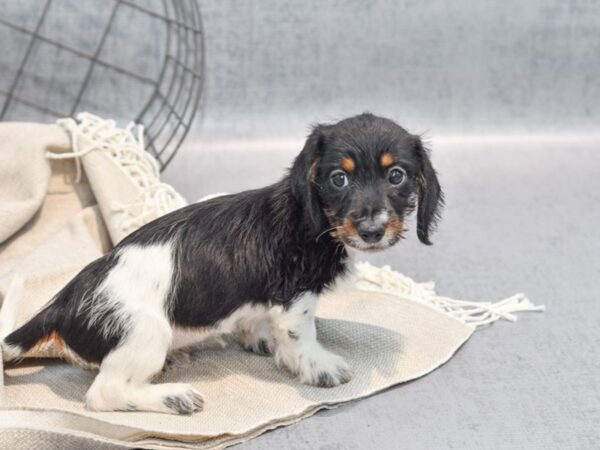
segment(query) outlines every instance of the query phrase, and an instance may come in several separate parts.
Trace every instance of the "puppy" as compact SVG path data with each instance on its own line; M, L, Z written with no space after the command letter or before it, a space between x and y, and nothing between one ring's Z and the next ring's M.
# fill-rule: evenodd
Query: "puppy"
M175 383L151 384L152 377L161 371L169 353L214 333L234 335L245 349L261 354L273 354L276 361L304 383L328 388L350 381L352 371L345 361L319 344L314 323L318 296L346 272L349 249L372 251L387 249L403 237L405 217L417 206L417 236L423 243L430 244L429 235L437 220L443 193L422 142L393 122L367 113L330 125L316 125L286 177L269 187L220 197L184 207L143 226L120 242L110 253L89 264L30 321L4 338L2 346L6 360L23 357L51 341L65 358L100 369L86 396L86 406L94 411L131 410L186 414L202 409L202 396L188 384Z

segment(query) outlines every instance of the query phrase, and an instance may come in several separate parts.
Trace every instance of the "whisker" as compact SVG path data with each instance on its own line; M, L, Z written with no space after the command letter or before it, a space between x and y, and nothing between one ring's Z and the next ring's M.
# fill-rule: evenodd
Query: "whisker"
M315 242L317 242L321 236L325 235L324 234L342 227L336 226L333 227L325 230L316 237Z

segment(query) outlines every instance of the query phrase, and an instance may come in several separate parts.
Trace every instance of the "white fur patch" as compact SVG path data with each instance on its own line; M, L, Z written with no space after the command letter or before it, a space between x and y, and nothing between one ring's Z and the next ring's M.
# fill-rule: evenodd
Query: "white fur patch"
M10 361L19 358L23 353L22 349L17 345L10 345L4 342L1 343L2 353L2 361Z
M98 328L105 337L109 337L123 326L127 326L139 317L151 317L165 319L165 306L173 277L172 244L164 244L148 246L130 246L120 249L118 262L110 271L94 295L103 295L99 301L87 302L91 307L89 324ZM109 315L110 319L98 324L97 320L104 310L117 311Z
M384 211L379 212L373 219L374 224L378 226L383 226L387 225L389 218L389 214L387 210L382 210Z

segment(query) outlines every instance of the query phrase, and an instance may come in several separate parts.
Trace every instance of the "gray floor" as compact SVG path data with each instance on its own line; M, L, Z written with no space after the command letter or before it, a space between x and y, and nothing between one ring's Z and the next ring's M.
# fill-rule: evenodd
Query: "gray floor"
M421 246L413 237L391 250L372 258L378 264L387 263L418 280L436 280L439 292L459 298L493 301L523 290L535 303L547 305L547 312L522 314L517 323L501 322L477 332L447 364L426 377L332 411L326 411L292 426L275 430L239 447L246 449L286 448L361 449L507 448L597 448L600 444L600 293L600 142L532 139L522 142L438 142L433 157L447 195L447 208L433 247ZM278 178L297 151L293 145L265 150L227 148L191 143L166 173L166 178L192 200L210 192L231 192L263 185Z

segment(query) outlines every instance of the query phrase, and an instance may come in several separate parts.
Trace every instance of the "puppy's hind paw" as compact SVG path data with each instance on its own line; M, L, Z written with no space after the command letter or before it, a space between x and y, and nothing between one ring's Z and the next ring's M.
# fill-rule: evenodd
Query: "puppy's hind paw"
M170 410L177 414L188 415L203 409L204 401L200 393L192 388L190 388L183 392L165 396L163 399L163 404Z

